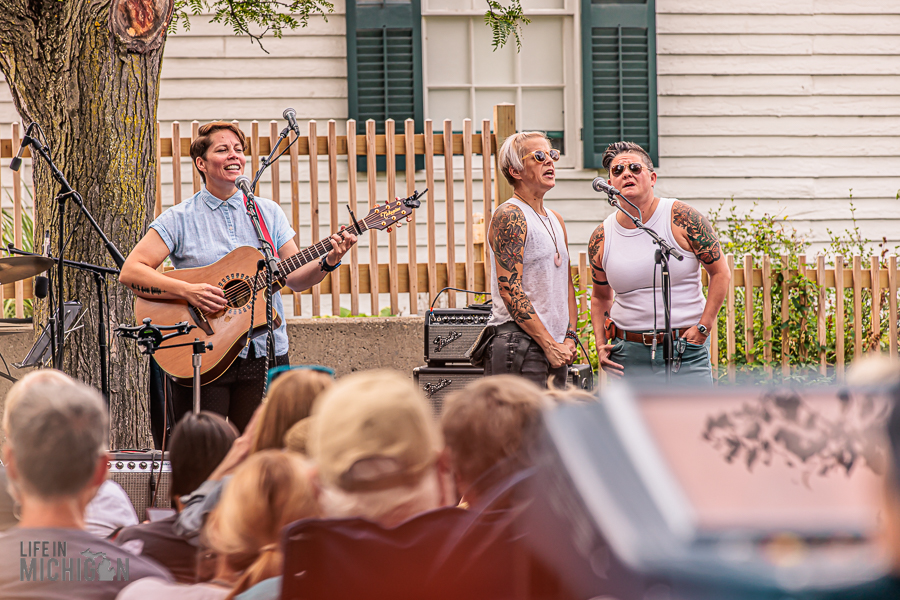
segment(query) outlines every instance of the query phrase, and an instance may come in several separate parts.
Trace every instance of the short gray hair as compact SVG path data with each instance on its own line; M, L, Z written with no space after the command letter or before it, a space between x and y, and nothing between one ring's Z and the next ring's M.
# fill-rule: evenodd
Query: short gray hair
M524 168L523 157L523 148L524 142L528 139L536 137L541 137L549 142L549 138L543 132L535 131L523 132L513 134L506 138L499 151L499 169L503 175L511 185L515 186L517 180L509 173L510 168L514 169L521 172Z
M16 468L21 478L17 483L23 490L43 498L51 498L77 495L89 482L96 469L97 461L107 450L108 420L103 400L97 391L58 372L41 371L30 374L14 385L8 394L3 422L10 451L14 452Z

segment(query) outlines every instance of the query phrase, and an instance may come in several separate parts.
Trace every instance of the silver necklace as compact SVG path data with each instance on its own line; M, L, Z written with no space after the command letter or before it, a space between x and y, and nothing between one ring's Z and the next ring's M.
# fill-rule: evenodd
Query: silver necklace
M556 252L554 262L557 267L562 267L562 261L558 246L557 239L552 229L552 223L550 227L544 222L544 218L539 214L536 211L527 201L516 193L513 194L517 197L533 211L548 233L553 241ZM548 213L547 217L548 221L550 218Z

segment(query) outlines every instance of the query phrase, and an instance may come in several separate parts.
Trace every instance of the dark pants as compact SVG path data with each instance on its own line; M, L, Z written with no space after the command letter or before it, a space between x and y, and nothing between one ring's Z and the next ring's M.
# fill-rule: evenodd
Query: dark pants
M238 358L225 372L222 376L210 383L201 387L201 409L215 412L227 418L239 431L243 432L256 409L261 403L267 375L267 357L251 357L246 358ZM185 415L193 411L193 392L192 387L175 384L172 387L172 403L176 423ZM276 366L289 364L288 354L276 356Z
M504 374L512 374L519 375L546 389L551 378L553 379L553 386L560 389L565 389L568 370L567 364L555 369L551 367L541 347L527 334L519 332L498 333L492 340L485 353L484 372L485 376Z

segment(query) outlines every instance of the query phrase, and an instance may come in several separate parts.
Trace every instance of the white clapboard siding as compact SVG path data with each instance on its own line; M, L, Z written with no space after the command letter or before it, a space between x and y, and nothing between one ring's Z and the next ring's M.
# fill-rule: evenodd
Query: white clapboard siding
M862 235L878 243L885 236L891 247L900 241L900 143L900 3L872 0L850 3L827 0L801 0L789 3L778 0L657 0L660 175L656 188L659 194L678 197L705 211L732 197L739 211L788 215L791 225L819 245L849 226L851 199Z

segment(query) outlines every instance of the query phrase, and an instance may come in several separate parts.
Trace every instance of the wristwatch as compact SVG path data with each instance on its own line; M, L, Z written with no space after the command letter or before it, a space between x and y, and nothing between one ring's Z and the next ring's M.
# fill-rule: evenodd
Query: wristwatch
M700 333L706 337L709 335L709 330L706 326L701 323L698 323L697 328Z

